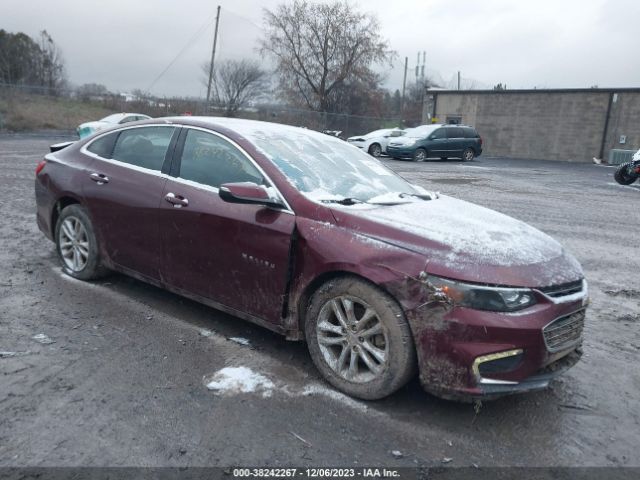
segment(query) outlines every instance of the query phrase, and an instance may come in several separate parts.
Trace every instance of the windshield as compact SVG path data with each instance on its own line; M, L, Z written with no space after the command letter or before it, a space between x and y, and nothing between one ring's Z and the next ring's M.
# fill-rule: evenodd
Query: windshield
M439 124L438 126L417 127L410 130L407 130L405 136L411 138L425 138L433 132L438 128L440 128Z
M123 114L113 114L99 120L102 122L117 124L123 117Z
M352 204L374 200L383 196L388 204L389 194L396 194L397 202L410 201L409 196L427 194L423 189L416 188L390 170L376 159L343 141L316 132L277 125L249 131L240 131L243 135L250 139L283 173L296 188L307 196L318 201L333 201L350 200L344 204Z

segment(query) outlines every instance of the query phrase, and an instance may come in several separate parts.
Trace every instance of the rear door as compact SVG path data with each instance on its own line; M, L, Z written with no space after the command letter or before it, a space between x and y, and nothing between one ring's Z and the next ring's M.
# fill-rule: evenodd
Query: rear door
M164 248L163 280L175 288L210 299L222 305L277 324L280 320L288 273L290 242L295 223L293 212L274 209L258 205L226 203L218 196L218 187L224 183L247 181L272 186L261 170L237 145L220 135L200 129L184 128L176 152L177 164L164 188L160 222L163 226L161 231Z
M103 252L112 262L125 269L155 280L159 280L159 262L161 251L157 209L161 201L166 177L161 173L164 165L168 164L177 136L177 129L173 126L141 126L110 133L88 144L82 152L95 158L88 168L87 177L83 187L83 194Z

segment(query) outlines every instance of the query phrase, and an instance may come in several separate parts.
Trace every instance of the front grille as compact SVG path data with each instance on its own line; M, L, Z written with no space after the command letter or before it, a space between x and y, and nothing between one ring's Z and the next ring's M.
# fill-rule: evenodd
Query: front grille
M551 352L559 351L570 347L579 343L582 337L584 327L585 315L585 310L581 310L572 314L558 318L543 328L543 335L547 349Z
M583 283L582 279L577 281L548 287L539 288L540 291L549 296L555 298L562 297L570 295L581 292L583 288Z

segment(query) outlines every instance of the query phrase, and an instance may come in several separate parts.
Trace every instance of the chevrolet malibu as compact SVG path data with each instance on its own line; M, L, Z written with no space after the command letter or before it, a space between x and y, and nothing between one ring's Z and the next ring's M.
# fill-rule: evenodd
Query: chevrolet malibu
M553 377L576 363L580 356L588 288L579 263L555 240L524 223L491 210L414 186L365 153L338 139L309 130L269 123L234 119L183 117L150 120L106 130L47 155L36 169L37 222L42 231L54 244L65 274L88 281L115 270L198 301L284 335L288 340L306 340L313 363L328 382L347 394L364 399L377 399L391 395L418 373L424 389L442 397L457 399L487 398L546 387Z

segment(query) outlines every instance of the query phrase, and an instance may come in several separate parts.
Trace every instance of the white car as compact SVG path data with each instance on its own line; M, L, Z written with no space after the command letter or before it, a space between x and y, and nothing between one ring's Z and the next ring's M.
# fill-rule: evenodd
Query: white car
M82 124L78 126L76 131L81 139L86 137L98 131L117 125L140 120L150 119L151 117L143 114L133 113L120 113L110 115L98 121L88 122Z
M367 152L375 157L379 157L381 154L386 153L386 149L390 139L404 135L405 131L401 129L396 128L394 129L385 129L377 130L361 136L354 136L347 139L347 142Z

